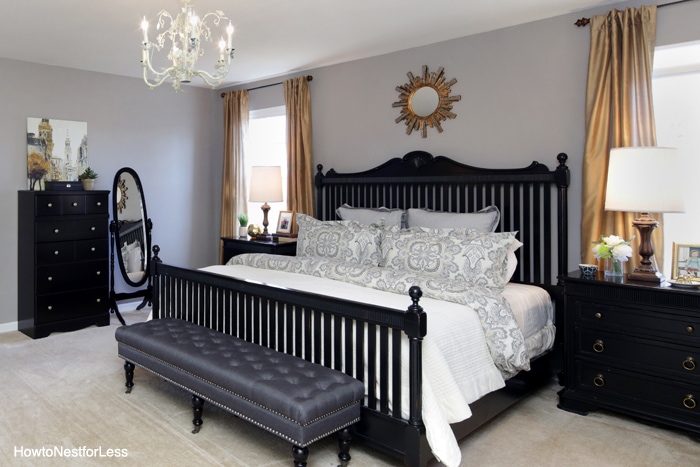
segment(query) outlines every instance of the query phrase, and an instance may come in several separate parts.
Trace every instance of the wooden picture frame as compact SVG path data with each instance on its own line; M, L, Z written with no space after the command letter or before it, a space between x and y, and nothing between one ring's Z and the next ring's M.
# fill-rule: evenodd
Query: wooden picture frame
M280 211L276 231L276 233L281 234L291 234L293 226L294 220L294 211Z
M677 279L681 276L689 274L694 275L693 281L700 283L700 244L685 244L673 242L673 249L672 272L672 279Z

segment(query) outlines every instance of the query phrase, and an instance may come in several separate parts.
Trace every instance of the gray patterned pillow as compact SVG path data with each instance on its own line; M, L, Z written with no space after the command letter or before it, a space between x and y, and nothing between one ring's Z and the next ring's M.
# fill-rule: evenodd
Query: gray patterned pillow
M320 221L310 216L302 214L297 214L296 219L299 229L296 255L300 257L320 257L356 263L371 266L377 266L380 259L380 247L382 230L376 226L365 226L355 221Z
M373 208L364 208L354 207L347 204L344 204L336 209L336 213L342 220L353 220L365 225L379 224L383 222L384 226L392 226L405 227L405 223L406 211L399 209L390 209L385 207Z
M513 232L493 233L467 229L430 229L417 227L404 230L394 228L386 230L381 246L383 266L390 269L421 274L428 277L451 280L462 281L481 286L503 288L508 281L508 265L506 259L510 247L517 241Z
M437 229L452 228L469 229L473 229L485 232L494 232L500 220L500 211L497 206L490 206L473 213L461 213L443 212L412 208L407 210L407 227L421 227Z

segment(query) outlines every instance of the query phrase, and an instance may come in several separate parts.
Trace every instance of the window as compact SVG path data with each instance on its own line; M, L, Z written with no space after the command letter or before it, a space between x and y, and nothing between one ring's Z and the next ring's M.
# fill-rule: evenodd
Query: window
M661 269L667 278L671 278L672 269L673 243L700 244L700 203L695 202L696 192L694 179L696 175L700 177L700 102L700 42L689 43L660 47L655 50L654 65L653 94L657 141L658 146L678 148L682 168L678 174L678 183L685 187L685 213L674 213L664 214L664 263Z
M245 158L244 162L246 168L247 186L250 186L250 179L251 167L255 165L270 166L281 166L283 195L286 199L282 202L268 202L271 208L268 214L269 225L267 229L271 232L275 232L280 211L287 210L286 194L287 190L287 160L286 137L286 111L284 106L275 107L251 111L250 116L248 142L245 149ZM261 208L263 203L247 202L249 223L253 224L262 225L263 215Z

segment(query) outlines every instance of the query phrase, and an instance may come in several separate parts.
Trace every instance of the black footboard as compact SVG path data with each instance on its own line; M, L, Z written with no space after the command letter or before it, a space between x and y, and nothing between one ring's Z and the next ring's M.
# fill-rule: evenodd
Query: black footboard
M427 448L421 413L422 360L421 351L422 339L426 333L426 314L418 304L421 292L418 287L411 288L407 311L402 311L240 280L205 272L165 265L156 258L152 261L153 283L153 318L174 317L185 320L343 372L365 383L366 401L363 407L362 421L356 429L356 436L364 439L389 454L419 460L429 454L429 449L420 456L421 446ZM403 333L409 340L409 408L402 408L401 362ZM402 412L409 412L409 418L401 417Z

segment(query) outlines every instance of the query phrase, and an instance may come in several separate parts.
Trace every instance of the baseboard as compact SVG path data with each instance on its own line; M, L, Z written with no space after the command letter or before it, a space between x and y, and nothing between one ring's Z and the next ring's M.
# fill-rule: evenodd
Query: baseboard
M19 330L18 329L18 323L19 322L16 321L12 322L0 324L0 333L10 332Z

